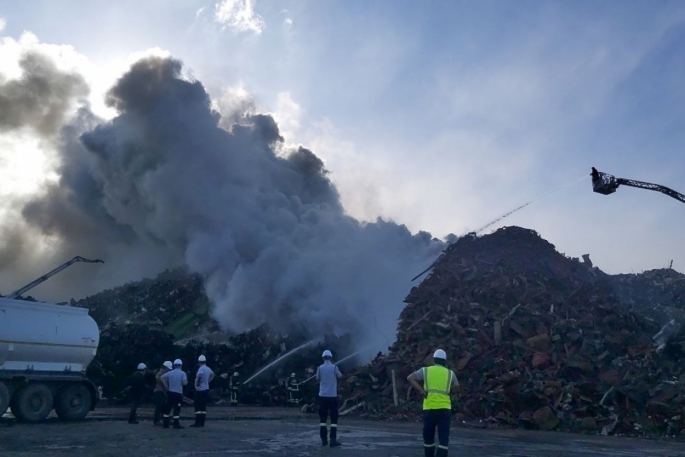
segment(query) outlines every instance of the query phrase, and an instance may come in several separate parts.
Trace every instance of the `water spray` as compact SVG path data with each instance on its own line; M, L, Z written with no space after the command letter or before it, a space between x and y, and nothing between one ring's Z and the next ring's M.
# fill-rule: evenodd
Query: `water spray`
M468 233L478 234L489 227L499 222L503 219L521 210L536 201L542 198L553 194L561 190L572 186L579 182L588 178L587 174L582 176L582 177L567 184L559 187L551 191L540 194L528 202L513 209L480 228L475 231L469 232ZM413 281L420 277L433 268L442 256L442 255L428 267L410 280ZM461 238L463 235L458 238Z
M334 363L336 366L341 363L357 355L367 349L371 347L371 345L368 345L353 353ZM316 373L305 380L298 384L299 385L304 384L313 379L316 377Z
M248 378L242 385L246 385L252 380L271 367L284 360L293 354L308 346L317 340L312 340L305 343L290 351L281 357L278 358L267 365Z

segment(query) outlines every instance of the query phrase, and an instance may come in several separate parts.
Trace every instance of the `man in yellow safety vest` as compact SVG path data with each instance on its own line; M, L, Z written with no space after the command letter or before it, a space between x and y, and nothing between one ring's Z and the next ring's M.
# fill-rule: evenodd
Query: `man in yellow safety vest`
M423 431L425 457L447 457L448 453L449 432L451 419L451 402L450 393L452 389L458 387L458 381L454 372L446 367L446 354L444 350L438 348L433 355L435 365L422 368L407 377L408 382L423 395L424 424ZM436 454L435 435L436 426L438 431L438 444ZM423 381L423 386L418 383Z

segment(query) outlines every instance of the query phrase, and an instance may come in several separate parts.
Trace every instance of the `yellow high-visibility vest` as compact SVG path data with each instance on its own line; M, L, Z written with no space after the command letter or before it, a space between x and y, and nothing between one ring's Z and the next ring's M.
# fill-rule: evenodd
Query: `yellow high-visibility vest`
M446 409L451 409L451 402L450 393L452 382L452 371L443 366L439 365L422 368L423 372L423 378L424 388L427 393L427 397L423 400L423 410Z

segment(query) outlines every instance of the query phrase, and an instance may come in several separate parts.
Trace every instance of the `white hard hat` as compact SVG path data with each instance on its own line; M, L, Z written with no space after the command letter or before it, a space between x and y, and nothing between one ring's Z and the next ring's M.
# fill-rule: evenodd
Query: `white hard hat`
M446 354L444 350L440 349L439 349L437 350L436 350L433 357L435 358L444 359L446 360Z
M165 361L163 364L163 366L170 370L174 369L171 361Z
M322 357L331 357L332 359L332 354L330 350L325 350L322 355Z
M291 377L295 377L296 375L296 373L291 373Z
M177 360L174 360L173 364L174 366L179 365L183 365L182 361L179 359L175 359Z
M137 367L138 370L143 370L147 369L147 367L145 363L139 363Z
M239 373L238 372L234 372L233 375L234 376L239 376Z
M206 362L206 357L204 355L200 355L198 359L199 362Z

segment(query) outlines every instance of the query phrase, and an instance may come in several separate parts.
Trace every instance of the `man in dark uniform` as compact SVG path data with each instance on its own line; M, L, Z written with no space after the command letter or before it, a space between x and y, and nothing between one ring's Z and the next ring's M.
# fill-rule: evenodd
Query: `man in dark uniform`
M238 406L238 396L240 384L239 376L239 372L234 372L232 377L230 379L229 388L230 390L231 400L230 402L232 406Z
M297 381L296 374L291 372L291 375L287 382L288 398L288 403L294 405L298 405L300 402L300 393L299 384Z
M130 385L130 393L132 404L128 421L129 424L138 424L137 415L137 409L143 401L146 390L146 380L145 378L147 367L144 363L139 363L136 372L131 376Z

